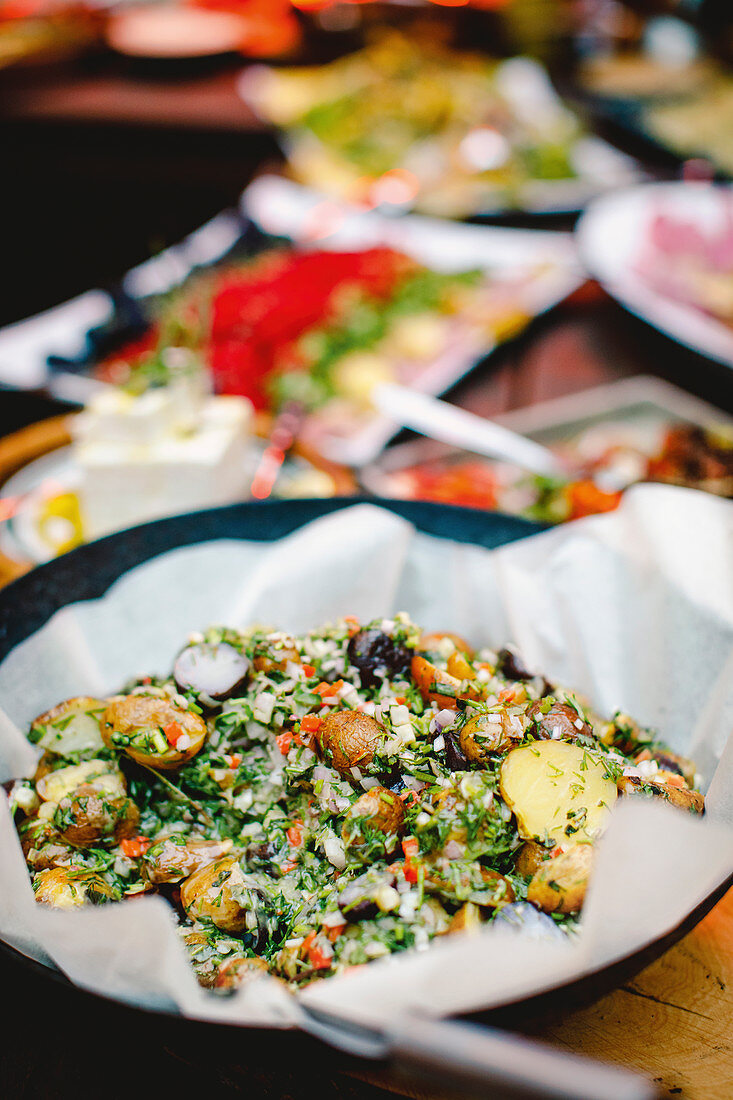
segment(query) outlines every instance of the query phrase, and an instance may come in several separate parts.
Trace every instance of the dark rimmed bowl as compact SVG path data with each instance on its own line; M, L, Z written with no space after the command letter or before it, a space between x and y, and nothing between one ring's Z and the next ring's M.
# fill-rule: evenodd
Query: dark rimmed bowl
M73 986L61 973L26 958L0 940L0 983L14 995L7 1003L16 1008L6 1036L8 1097L47 1095L49 1070L65 1081L52 1095L71 1095L76 1080L80 1088L97 1058L110 1069L108 1040L147 1066L144 1072L149 1086L178 1084L188 1092L199 1082L210 1094L305 1098L315 1092L362 1100L380 1095L382 1089L353 1077L369 1065L329 1048L301 1033L188 1020L174 1014L140 1009ZM350 498L247 503L160 520L90 543L35 569L0 591L0 661L66 604L100 597L126 571L173 548L224 538L269 542L282 537L313 520L366 499L402 517L424 532L493 549L542 531L541 525L499 514L432 503ZM643 969L693 928L712 908L733 883L733 875L700 903L676 928L636 952L577 981L472 1017L496 1026L522 1029L595 1000ZM44 1019L53 1018L54 1045L38 1060L37 1022L30 1030L23 1019L36 1013L41 1001ZM128 1096L129 1087L111 1081L106 1096ZM85 1054L80 1062L78 1040L83 1040Z

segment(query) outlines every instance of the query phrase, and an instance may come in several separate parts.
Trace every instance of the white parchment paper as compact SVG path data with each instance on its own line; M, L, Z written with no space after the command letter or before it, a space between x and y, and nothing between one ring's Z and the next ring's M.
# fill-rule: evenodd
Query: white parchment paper
M477 646L516 643L530 666L586 695L602 714L620 708L659 731L674 749L695 757L707 791L707 814L701 821L663 804L629 800L618 806L603 840L583 916L582 934L570 943L538 943L490 925L477 936L454 936L435 942L426 950L380 960L344 976L316 983L297 999L354 1020L383 1025L413 1007L439 1015L494 1006L575 979L668 933L733 870L733 742L725 749L733 723L733 504L692 491L656 486L631 489L618 512L574 523L493 551L423 535L406 522L376 505L358 504L321 519L274 543L218 540L166 553L124 575L101 599L68 605L8 656L0 668L0 780L32 772L37 754L23 736L31 719L55 703L73 695L111 693L133 675L168 671L188 633L218 622L240 627L254 622L297 632L347 613L367 619L406 609L424 628L456 630ZM287 1027L298 1021L295 999L268 979L221 999L199 989L175 934L172 911L154 896L65 914L37 907L5 801L0 801L0 935L23 952L56 965L81 986L146 1007L172 1009L190 1017Z

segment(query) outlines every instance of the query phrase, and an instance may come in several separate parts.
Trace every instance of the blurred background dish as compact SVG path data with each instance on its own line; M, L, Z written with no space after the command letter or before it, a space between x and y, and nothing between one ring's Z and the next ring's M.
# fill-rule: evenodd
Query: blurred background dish
M240 81L241 95L262 118L282 131L288 170L298 181L339 199L374 206L385 200L407 209L451 217L489 215L509 209L545 212L576 210L595 192L632 183L642 175L639 165L592 134L579 117L562 102L541 62L526 56L500 60L447 48L434 38L382 31L361 51L317 68L249 70Z
M410 216L393 219L380 210L365 213L357 207L333 203L286 180L264 176L249 187L240 204L247 221L239 239L218 263L179 270L176 284L166 282L165 292L133 300L125 296L107 323L91 334L92 352L75 364L55 356L57 369L80 368L97 380L135 390L162 383L167 376L164 356L179 349L206 366L215 392L246 397L258 412L261 431L268 432L270 419L289 401L303 409L298 439L327 460L356 467L375 457L401 426L375 410L370 395L380 382L397 382L431 394L441 394L484 359L497 345L520 332L536 317L576 290L582 280L569 235L452 224Z
M499 423L553 450L574 475L564 479L530 475L513 465L489 461L467 452L424 441L410 442L392 448L361 472L361 483L373 494L401 499L428 500L514 514L547 524L559 524L617 508L624 488L644 480L682 485L733 498L733 419L663 380L640 376L509 412L496 418Z
M578 250L587 269L624 306L679 341L709 357L733 367L733 192L730 187L702 182L657 183L600 198L590 205L577 226Z

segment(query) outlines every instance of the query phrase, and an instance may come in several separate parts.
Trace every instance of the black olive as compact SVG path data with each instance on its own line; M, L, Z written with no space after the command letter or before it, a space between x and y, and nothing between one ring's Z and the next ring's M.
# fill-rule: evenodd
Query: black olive
M249 660L233 646L223 643L197 643L182 650L174 664L174 679L180 691L193 691L205 705L214 706L244 691L250 665Z
M498 652L498 662L497 667L500 672L509 679L515 681L520 681L532 679L534 675L526 668L522 657L515 648L506 647Z
M338 896L338 905L342 914L348 921L353 922L373 918L379 911L376 899L378 892L386 886L393 886L396 878L391 873L373 872L368 872L355 879L341 890Z
M443 736L445 747L445 752L446 762L451 771L466 771L471 769L471 764L461 748L455 731L451 730L443 730Z
M412 654L406 647L394 641L392 637L376 629L368 628L359 631L350 639L347 649L347 654L351 664L359 671L362 687L373 688L379 686L381 679L406 676L409 670Z

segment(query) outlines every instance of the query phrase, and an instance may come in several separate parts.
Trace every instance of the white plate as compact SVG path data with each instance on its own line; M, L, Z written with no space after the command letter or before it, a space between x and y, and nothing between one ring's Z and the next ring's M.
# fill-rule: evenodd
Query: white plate
M708 230L721 222L721 193L730 199L733 188L705 183L686 182L645 184L639 187L615 192L594 200L576 226L576 237L580 258L592 276L627 309L677 341L717 361L733 367L733 329L694 306L672 299L655 288L636 268L654 216L664 213L697 224Z

